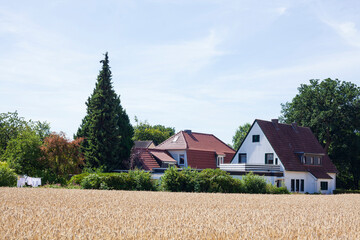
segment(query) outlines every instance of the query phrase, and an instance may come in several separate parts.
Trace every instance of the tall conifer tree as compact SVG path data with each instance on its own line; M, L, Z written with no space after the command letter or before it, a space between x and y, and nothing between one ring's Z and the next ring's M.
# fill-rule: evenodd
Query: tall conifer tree
M108 55L106 52L104 60L100 61L103 65L101 70L97 78L97 82L94 90L92 94L88 99L86 103L87 107L87 114L82 121L82 123L77 132L76 137L84 137L85 139L82 145L82 150L85 156L86 166L93 168L104 167L104 171L110 171L116 169L124 168L124 160L128 159L133 143L132 139L133 133L133 128L130 123L128 116L120 103L120 98L115 92L112 86L111 73L109 65Z

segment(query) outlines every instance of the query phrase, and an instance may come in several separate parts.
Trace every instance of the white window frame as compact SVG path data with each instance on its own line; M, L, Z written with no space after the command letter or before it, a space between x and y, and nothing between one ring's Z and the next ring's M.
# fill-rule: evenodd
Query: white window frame
M179 158L178 165L184 166L185 164L185 154L179 154ZM182 157L183 159L183 164L180 163L181 159Z
M224 163L224 155L218 155L217 158L217 167L221 166L219 165L222 164Z

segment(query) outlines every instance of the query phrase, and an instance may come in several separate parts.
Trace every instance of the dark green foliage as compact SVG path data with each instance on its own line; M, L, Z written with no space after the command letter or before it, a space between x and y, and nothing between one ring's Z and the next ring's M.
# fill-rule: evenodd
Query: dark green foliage
M151 174L143 171L136 170L134 171L130 171L127 173L94 173L86 175L81 181L81 186L85 189L123 190L139 190L152 191L156 190L155 183L151 178Z
M351 194L349 193L354 194L360 194L360 190L355 190L341 189L337 189L333 191L333 194Z
M247 134L251 127L251 124L247 123L243 124L245 125L238 126L240 127L236 130L235 135L234 135L232 140L233 144L232 146L235 150L239 148L242 142L245 138Z
M0 187L6 186L11 187L16 186L17 180L17 176L14 170L12 169L5 163L0 162Z
M246 194L247 193L266 193L266 185L267 185L266 181L263 177L256 175L251 172L249 173L243 177L244 186Z
M137 125L134 128L134 138L133 136L134 141L142 141L151 140L153 141L155 145L157 145L161 143L170 137L175 134L175 128L167 127L166 127L162 125L156 125L152 126L147 122L138 122L136 118Z
M360 88L350 82L328 79L322 81L316 80L311 80L309 85L303 84L298 88L299 92L292 100L292 101L282 105L282 113L281 120L287 123L296 122L300 125L310 127L327 152L339 171L337 182L338 187L351 188L358 188L360 177L360 108Z
M76 135L77 138L84 137L85 139L82 145L82 150L84 154L87 167L94 168L104 167L104 171L109 171L123 168L123 162L129 158L131 149L133 145L132 136L133 138L133 130L128 117L125 111L120 104L120 98L115 92L112 85L111 77L111 73L109 65L108 55L106 52L105 59L100 62L104 65L98 76L96 86L92 94L88 99L87 104L87 114L83 120L81 125Z

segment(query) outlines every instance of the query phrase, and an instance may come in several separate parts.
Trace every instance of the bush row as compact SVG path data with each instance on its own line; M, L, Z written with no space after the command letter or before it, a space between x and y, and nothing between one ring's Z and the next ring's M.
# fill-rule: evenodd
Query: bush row
M165 171L164 175L161 179L160 188L165 191L180 192L210 192L233 193L253 193L286 194L290 192L284 187L277 187L267 183L263 177L249 173L241 179L236 179L230 176L229 173L219 169L206 169L200 172L190 168L179 171L175 168L171 168Z
M74 183L82 178L80 184L82 188L87 189L125 190L142 190L151 191L156 190L156 183L151 178L151 174L143 171L136 170L134 171L130 171L127 173L98 173L84 174L81 176L73 178Z
M333 194L347 194L351 193L356 194L360 194L360 190L354 190L348 189L350 190L344 189L337 189L333 191Z

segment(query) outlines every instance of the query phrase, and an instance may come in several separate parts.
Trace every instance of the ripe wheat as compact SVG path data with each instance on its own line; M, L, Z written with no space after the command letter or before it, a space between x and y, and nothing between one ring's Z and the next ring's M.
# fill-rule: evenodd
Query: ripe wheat
M237 194L177 193L159 192L141 192L86 190L11 188L0 188L0 239L360 239L360 195L259 195Z

